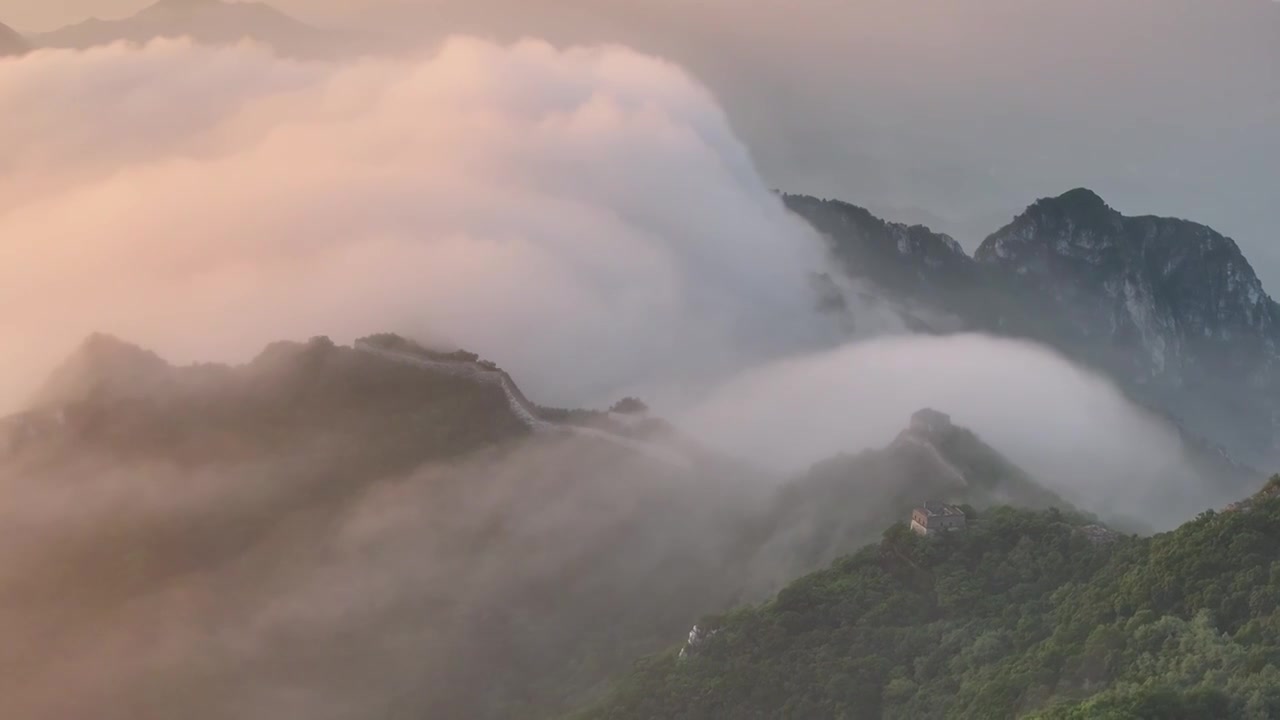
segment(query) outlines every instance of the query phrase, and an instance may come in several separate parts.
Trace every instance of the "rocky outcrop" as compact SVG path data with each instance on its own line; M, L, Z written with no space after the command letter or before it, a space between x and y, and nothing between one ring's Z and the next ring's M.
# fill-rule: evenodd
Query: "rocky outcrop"
M830 241L832 254L849 276L870 282L899 299L941 303L946 298L977 283L978 267L952 237L933 232L921 225L912 226L884 221L863 208L848 203L799 195L783 195L782 199L789 209L807 220Z
M1115 379L1134 400L1169 417L1196 446L1191 454L1217 455L1216 446L1247 465L1280 462L1280 311L1235 242L1205 226L1180 219L1123 216L1090 190L1079 189L1037 202L988 238L970 259L950 238L920 228L888 223L853 205L799 196L785 196L788 207L805 218L829 240L831 250L849 276L871 283L879 292L928 321L933 331L979 331L1041 342ZM1231 459L1204 463L1213 472L1234 473Z
M1247 460L1260 462L1277 456L1280 429L1280 307L1269 296L1235 242L1203 225L1173 218L1123 216L1090 191L1082 189L1039 201L983 243L974 257L1006 281L1015 301L1048 321L1044 339L1113 376L1142 401L1169 412L1194 434L1211 438Z
M700 626L695 624L688 634L687 642L681 649L678 656L681 659L685 659L696 654L710 638L717 634L718 630L714 629L705 629Z
M1184 376L1199 369L1225 371L1274 365L1280 345L1280 308L1264 291L1260 281L1234 242L1203 225L1170 218L1124 217L1088 190L1076 190L1062 196L1037 202L1008 226L988 238L975 254L977 260L1000 271L1050 304L1083 341L1100 341L1131 358L1132 372L1142 379L1184 383Z

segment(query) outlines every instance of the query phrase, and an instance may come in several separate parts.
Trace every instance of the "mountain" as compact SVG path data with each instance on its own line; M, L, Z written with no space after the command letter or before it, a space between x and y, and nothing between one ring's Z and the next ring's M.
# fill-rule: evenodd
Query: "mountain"
M1151 538L1119 535L1070 513L1002 508L972 514L966 529L923 538L899 523L878 541L824 570L791 583L767 603L702 619L684 645L641 661L604 702L576 716L582 719L841 718L1043 718L1047 719L1244 718L1280 716L1280 583L1274 570L1280 562L1280 475L1254 498L1220 514L1210 511L1175 531Z
M0 23L0 57L25 54L30 48L29 45L22 35L6 25Z
M54 457L102 452L112 458L141 457L181 464L216 462L228 465L256 457L273 457L336 437L361 438L368 446L346 459L357 465L366 461L371 465L347 470L381 472L455 454L528 432L500 390L393 363L318 338L306 344L282 343L267 348L250 364L237 368L214 365L175 367L150 352L106 335L90 337L47 381L29 412L8 420L9 427L56 427L58 432L27 439L28 451Z
M284 705L306 716L421 717L456 718L553 717L586 706L586 717L1007 717L1042 711L1052 717L1092 717L1098 708L1174 707L1167 717L1266 717L1276 712L1280 630L1273 565L1280 565L1280 478L1251 498L1153 539L1125 535L1072 508L975 435L935 410L921 410L885 448L832 458L785 482L700 449L659 420L598 411L545 409L533 402L499 366L463 350L437 350L385 333L342 347L322 338L272 344L246 365L173 365L151 352L107 336L93 336L54 372L27 412L0 421L0 485L6 495L0 622L1 691L15 716L129 718L155 714L203 719L270 716ZM923 539L894 522L930 499L964 507L966 529ZM96 679L65 691L81 671ZM619 403L642 414L643 402Z
M1089 190L1076 190L1055 198L1040 200L982 244L974 257L1010 282L1015 293L1055 319L1059 343L1116 377L1138 397L1168 410L1196 434L1210 437L1225 432L1234 438L1231 449L1248 461L1275 457L1280 443L1280 306L1270 298L1236 243L1203 225L1171 218L1122 216Z
M0 422L0 484L10 501L6 534L20 554L0 557L5 589L0 609L1 665L0 690L16 716L127 718L156 713L194 718L263 717L279 711L280 686L323 707L347 707L349 716L465 718L548 717L599 699L608 679L628 671L634 658L660 651L700 615L767 598L783 584L875 539L881 526L929 498L985 507L1005 501L1066 506L971 433L925 410L886 448L825 461L787 483L700 449L656 418L638 418L640 401L619 403L629 414L541 408L500 367L464 350L434 350L386 333L343 347L324 339L272 344L245 366L174 366L153 353L109 336L93 336L52 374L30 409ZM66 694L67 657L82 658L104 682ZM156 665L164 667L164 684L153 683Z
M1234 242L1202 225L1178 219L1122 216L1090 191L1081 189L1038 201L983 243L971 259L953 240L923 227L884 222L855 205L800 196L783 196L788 208L805 218L829 240L834 255L848 275L871 283L935 332L978 331L1038 341L1115 379L1135 401L1169 416L1185 434L1206 468L1229 476L1241 470L1211 448L1219 446L1247 465L1280 461L1280 308L1265 292L1253 270ZM1251 482L1261 473L1245 472Z
M1075 509L1066 501L1044 487L969 430L952 423L949 416L927 408L914 414L909 424L888 446L851 455L840 455L815 464L807 473L782 487L763 520L760 547L746 573L756 590L775 591L799 572L820 568L876 539L885 518L905 518L926 499L984 508L1007 504L1031 508Z
M250 2L226 2L222 0L161 0L127 18L112 20L94 18L32 37L36 46L81 49L122 41L141 44L157 38L189 37L199 44L224 45L250 40L269 45L282 55L305 58L328 57L349 48L356 40L352 36L309 26L264 3Z
M0 482L15 511L44 519L6 524L23 556L0 558L5 585L0 631L8 638L0 662L9 669L0 685L14 716L131 718L155 713L197 718L268 717L276 711L281 684L326 706L362 702L360 716L394 716L407 705L443 718L524 717L540 708L564 707L687 624L689 609L723 607L737 599L718 573L759 483L737 466L712 466L678 446L657 454L657 431L630 424L623 435L591 413L571 414L575 425L543 417L502 370L470 353L433 351L389 334L341 347L325 339L271 345L246 366L174 366L150 352L107 336L93 336L53 375L29 411L0 421ZM66 694L64 650L101 665L112 681ZM167 692L148 680L152 661L164 663ZM175 662L148 655L172 643L183 648ZM347 608L322 624L311 621L329 606ZM249 632L263 634L248 647L233 639ZM112 642L131 659L110 661Z
M925 226L886 222L865 209L842 202L795 195L784 195L783 199L789 209L805 218L821 233L833 240L833 251L849 274L873 281L883 289L908 298L943 298L976 284L978 269L957 242L949 236L932 232Z

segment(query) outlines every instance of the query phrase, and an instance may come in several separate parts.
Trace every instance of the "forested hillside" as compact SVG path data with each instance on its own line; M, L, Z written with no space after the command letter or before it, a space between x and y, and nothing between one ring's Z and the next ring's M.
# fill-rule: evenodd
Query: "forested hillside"
M1068 513L1000 508L977 514L966 531L923 539L897 524L879 542L789 585L768 603L704 619L690 644L640 662L605 703L578 716L585 719L852 718L1269 718L1280 713L1280 476L1258 495L1223 512L1209 511L1175 531L1150 538L1117 535Z

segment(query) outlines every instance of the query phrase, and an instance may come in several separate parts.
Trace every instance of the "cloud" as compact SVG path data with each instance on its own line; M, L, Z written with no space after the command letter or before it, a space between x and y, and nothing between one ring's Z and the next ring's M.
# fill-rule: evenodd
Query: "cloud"
M341 341L378 329L393 329L474 349L502 362L539 396L555 403L596 401L658 379L691 379L810 341L826 333L813 312L808 273L824 266L821 242L786 211L763 183L712 97L678 68L619 47L557 49L535 40L504 46L459 37L430 57L328 65L283 61L259 47L205 48L161 40L140 49L121 45L80 52L44 51L0 65L0 302L0 324L17 343L0 384L0 407L13 408L60 355L91 330L111 331L179 361L240 360L275 338L328 334Z
M911 413L926 406L948 413L1059 494L1097 513L1128 515L1154 525L1177 524L1215 502L1189 468L1178 433L1166 423L1133 405L1110 381L1074 365L1052 351L1030 343L974 335L886 337L760 366L726 381L685 412L680 424L712 445L781 472L796 472L832 454L887 445L904 426Z
M538 701L564 701L581 687L584 660L621 673L634 657L666 647L702 611L727 603L732 592L719 573L733 538L723 523L739 520L757 499L748 488L693 481L682 472L582 438L540 436L527 442L401 473L380 474L366 437L310 437L261 460L219 462L196 468L153 459L129 462L109 453L81 452L75 460L0 463L1 538L0 668L8 718L256 718L512 717L511 708ZM358 475L339 469L355 456L371 468Z
M0 408L13 408L69 348L92 330L113 332L179 361L243 360L270 341L326 333L341 341L384 328L476 350L504 364L539 402L601 404L625 392L652 391L667 409L689 408L723 377L744 373L687 416L698 434L788 471L833 453L884 443L921 405L938 404L1049 479L1070 473L1123 483L1114 493L1136 498L1150 491L1151 468L1178 454L1167 431L1133 408L1109 385L1027 345L978 339L895 339L749 369L834 344L835 331L815 312L808 274L826 266L822 243L767 189L712 96L678 67L618 46L560 49L534 40L506 46L457 37L432 56L328 64L285 61L254 45L213 49L175 40L78 52L45 50L0 66L0 244L0 324L15 341L0 383Z

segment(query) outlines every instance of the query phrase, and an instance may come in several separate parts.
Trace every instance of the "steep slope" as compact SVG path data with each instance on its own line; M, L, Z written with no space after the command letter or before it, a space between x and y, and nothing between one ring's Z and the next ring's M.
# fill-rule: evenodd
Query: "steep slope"
M26 40L17 32L6 25L0 23L0 58L8 56L21 55L27 52L30 48Z
M924 539L898 524L878 543L786 587L771 602L699 621L697 633L680 649L642 661L606 702L581 714L581 718L839 718L1012 718L1040 712L1051 718L1248 718L1280 715L1280 593L1280 502L1273 489L1280 478L1239 511L1207 514L1171 533L1147 539L1119 536L1055 510L1036 512L1000 508L976 514L967 530Z
M953 293L967 289L976 282L977 267L956 241L946 235L934 233L922 225L911 226L883 221L862 208L835 200L825 200L799 195L783 195L782 200L791 211L804 217L821 233L832 240L832 250L850 275L872 281L885 290L907 297L938 301L950 298Z
M1261 476L1222 457L1214 445L1248 465L1280 461L1280 361L1280 314L1235 243L1206 227L1177 219L1122 216L1087 189L1040 201L986 241L971 259L944 235L885 222L850 204L789 195L786 203L829 239L833 253L849 275L870 282L937 332L969 330L1040 341L1114 378L1135 400L1171 418L1187 436L1189 450L1209 476L1219 475L1227 487L1237 489Z
M981 508L1010 503L1019 507L1071 509L1071 505L1038 483L969 430L951 423L948 417L931 409L915 413L908 427L887 447L829 459L815 465L807 474L783 487L764 522L763 541L748 573L755 589L772 592L801 571L819 568L875 539L887 518L907 518L913 508L930 499Z
M356 38L308 26L264 3L254 2L226 2L222 0L161 0L129 17L115 20L92 19L32 37L35 44L45 47L82 49L117 42L144 43L157 38L188 37L201 44L224 45L250 40L269 45L282 55L308 58L329 56L350 46Z

